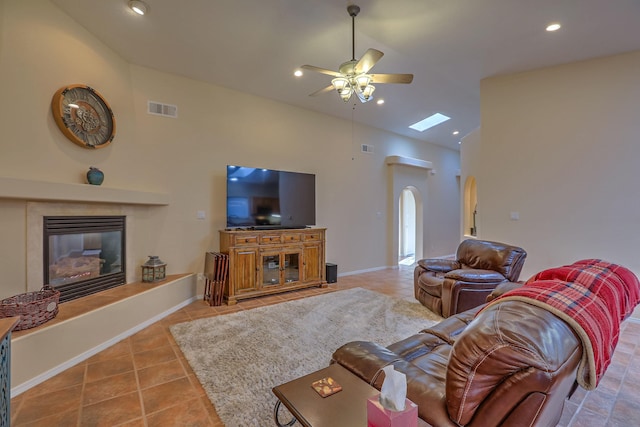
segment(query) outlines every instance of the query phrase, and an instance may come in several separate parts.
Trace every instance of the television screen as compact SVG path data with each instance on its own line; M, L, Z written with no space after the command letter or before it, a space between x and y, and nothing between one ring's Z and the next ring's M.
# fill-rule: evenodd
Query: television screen
M227 227L283 228L302 228L315 224L315 174L293 172L229 165L227 169Z

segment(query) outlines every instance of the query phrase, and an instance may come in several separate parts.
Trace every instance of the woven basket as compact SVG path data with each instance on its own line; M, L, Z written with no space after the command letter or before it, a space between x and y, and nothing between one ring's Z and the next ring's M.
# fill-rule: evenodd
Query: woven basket
M5 299L0 302L0 318L20 316L20 320L13 330L17 331L32 328L40 325L54 318L58 313L58 308L60 292L46 285L39 291L24 293Z

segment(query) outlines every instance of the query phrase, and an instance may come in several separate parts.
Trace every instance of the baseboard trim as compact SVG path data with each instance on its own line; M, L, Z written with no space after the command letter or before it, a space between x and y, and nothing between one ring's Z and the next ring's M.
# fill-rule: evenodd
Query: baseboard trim
M196 289L196 275L192 274L139 294L111 304L32 333L12 338L11 349L11 379L16 385L11 388L11 396L14 397L100 352L120 341L134 334L200 298ZM42 357L43 350L47 352L48 357Z
M382 270L389 268L393 268L394 267L384 266L380 266L382 267L377 267L366 269L360 270L341 273L340 273L336 276L341 277L353 275L371 272Z
M136 333L176 311L199 299L199 296L195 296L175 306L168 310L153 317L99 345L39 375L11 389L11 396L14 397L66 370L115 344L120 341Z
M348 272L338 273L337 277L341 277L359 274L371 272L387 269L398 269L400 265L395 265L383 266L375 267L367 269L351 271ZM429 257L432 259L455 259L456 254L449 254L451 255L446 255L434 257Z

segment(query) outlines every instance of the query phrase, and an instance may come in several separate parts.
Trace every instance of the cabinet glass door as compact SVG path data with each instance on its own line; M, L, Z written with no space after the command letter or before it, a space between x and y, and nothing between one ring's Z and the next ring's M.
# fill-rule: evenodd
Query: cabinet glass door
M300 254L298 253L284 253L284 279L285 283L296 282L300 280L300 272L299 268Z
M262 285L265 286L280 285L280 257L278 253L273 255L262 255Z

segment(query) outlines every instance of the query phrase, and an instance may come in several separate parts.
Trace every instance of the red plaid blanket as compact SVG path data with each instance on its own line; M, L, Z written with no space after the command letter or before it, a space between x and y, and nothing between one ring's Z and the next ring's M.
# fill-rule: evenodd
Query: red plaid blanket
M573 264L541 271L529 279L523 287L510 291L490 302L490 305L507 299L520 300L541 307L551 312L569 324L582 341L583 355L578 371L577 383L589 391L595 388L609 365L619 337L621 321L630 315L635 307L640 301L640 284L637 277L629 270L619 265L596 259L579 260Z

